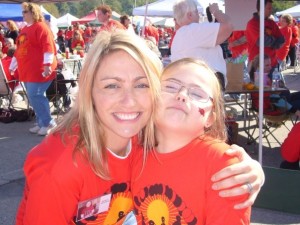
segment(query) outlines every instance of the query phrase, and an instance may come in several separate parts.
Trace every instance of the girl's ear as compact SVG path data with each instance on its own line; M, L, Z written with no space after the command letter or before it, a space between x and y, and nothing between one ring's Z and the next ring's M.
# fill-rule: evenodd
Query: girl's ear
M216 116L215 112L211 112L207 119L206 123L205 124L205 128L208 129L209 129L216 120Z

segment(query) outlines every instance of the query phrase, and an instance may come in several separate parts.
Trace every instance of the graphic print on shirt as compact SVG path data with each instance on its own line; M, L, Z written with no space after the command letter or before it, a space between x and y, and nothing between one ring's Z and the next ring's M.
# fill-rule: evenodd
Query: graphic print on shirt
M185 203L180 196L178 196L172 188L166 185L162 184L155 184L144 188L140 191L138 196L134 196L134 201L135 205L139 206L139 210L135 210L139 217L143 221L138 221L138 224L148 224L165 225L170 224L193 225L197 224L197 219L192 212Z
M29 43L27 39L27 35L25 34L20 34L17 40L17 46L19 50L18 51L18 55L22 57L22 56L26 56L28 53L28 47Z
M95 215L76 222L76 215L73 219L73 223L79 225L87 225L94 224L92 225L109 224L117 224L117 222L123 220L121 219L129 213L129 212L133 210L132 194L130 189L129 182L125 183L120 183L112 185L111 188L106 191L103 195L110 194L111 192L112 196L110 203L109 210L105 212Z

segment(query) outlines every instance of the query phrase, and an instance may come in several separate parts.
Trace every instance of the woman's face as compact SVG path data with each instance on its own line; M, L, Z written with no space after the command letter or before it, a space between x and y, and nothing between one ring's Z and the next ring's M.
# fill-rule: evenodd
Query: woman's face
M24 7L22 11L23 19L24 21L28 23L32 23L33 21L33 17L31 11L30 12L28 8L25 9Z
M92 90L93 102L99 118L104 129L107 143L109 148L110 143L117 143L122 140L128 141L132 137L138 133L146 124L150 117L152 109L151 94L147 77L143 69L129 54L124 51L116 51L104 57L97 72Z
M156 116L156 124L158 132L175 132L193 139L204 133L204 127L211 124L206 124L209 120L213 104L211 99L212 95L211 82L208 76L207 69L201 66L189 63L184 65L180 65L170 69L163 75L161 83L162 83L162 101L158 108ZM179 89L179 92L175 91Z

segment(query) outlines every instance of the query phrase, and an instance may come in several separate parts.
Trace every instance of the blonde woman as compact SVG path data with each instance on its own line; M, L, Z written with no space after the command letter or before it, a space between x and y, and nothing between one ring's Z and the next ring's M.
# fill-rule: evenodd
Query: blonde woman
M19 30L16 24L13 20L9 20L8 19L7 24L8 29L5 35L6 38L11 38L15 41L13 42L16 43L16 40L18 36L19 32Z
M52 224L114 224L121 221L133 208L133 203L130 184L131 178L131 170L133 158L141 152L151 149L155 145L153 116L160 94L160 84L158 76L162 67L160 60L147 46L144 41L135 35L131 35L124 31L107 32L103 31L96 38L88 54L82 71L80 75L78 96L74 106L52 133L30 152L26 160L24 168L26 179L24 194L17 216L17 224L43 225ZM251 161L245 160L241 163L237 164L239 168L228 168L231 172L221 171L219 178L225 183L219 183L219 187L227 188L240 184L231 180L233 174L242 175L250 179L254 187L256 182L260 183L262 179L261 168ZM81 211L88 201L92 202L95 207L95 213L87 218L81 218ZM235 189L230 195L242 191ZM222 179L230 175L230 179ZM253 178L253 173L258 175Z

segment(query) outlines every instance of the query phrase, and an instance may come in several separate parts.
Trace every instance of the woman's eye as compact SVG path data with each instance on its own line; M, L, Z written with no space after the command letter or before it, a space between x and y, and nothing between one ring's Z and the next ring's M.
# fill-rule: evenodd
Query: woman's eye
M103 88L108 89L115 89L120 87L116 84L110 84L108 85L107 85Z
M146 83L139 83L141 84L137 84L136 87L139 88L149 88L149 85Z

